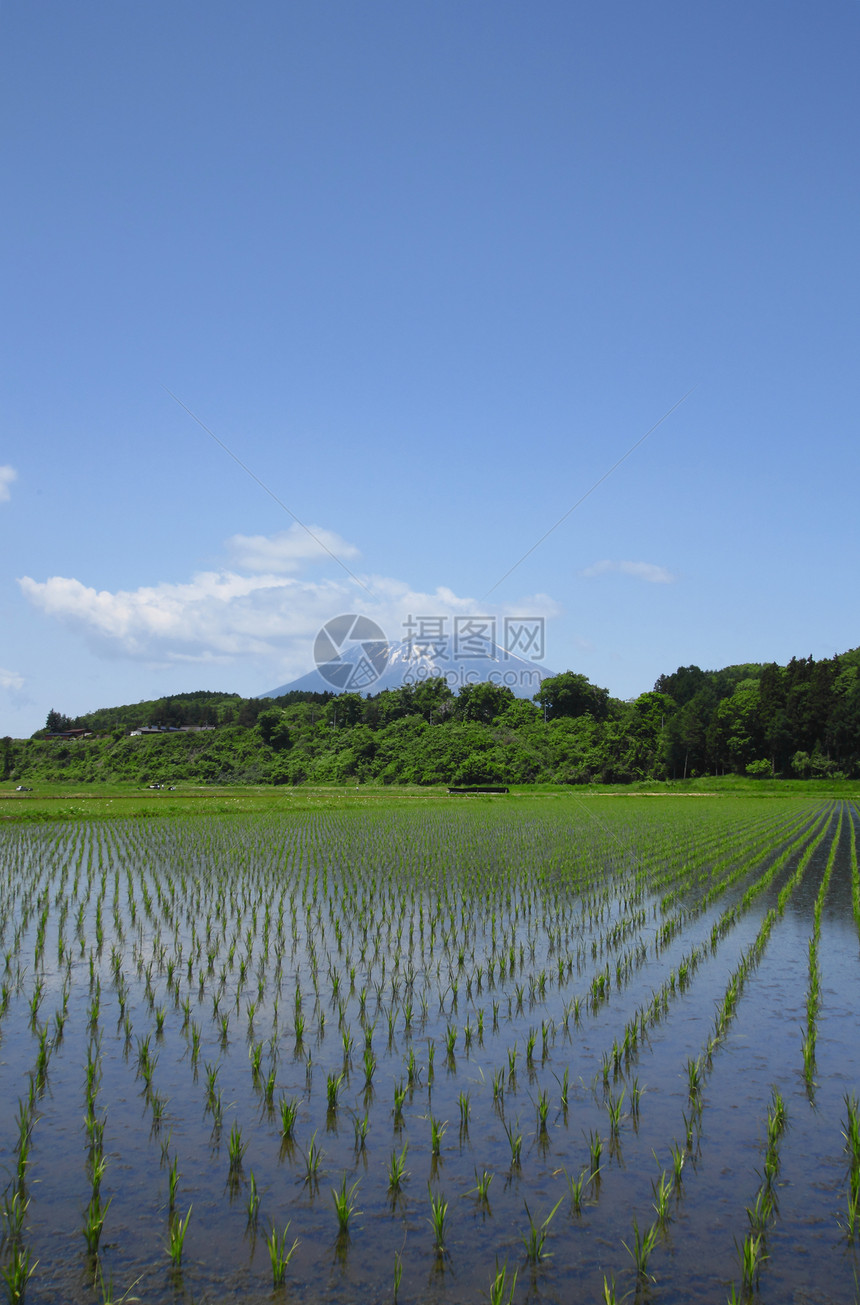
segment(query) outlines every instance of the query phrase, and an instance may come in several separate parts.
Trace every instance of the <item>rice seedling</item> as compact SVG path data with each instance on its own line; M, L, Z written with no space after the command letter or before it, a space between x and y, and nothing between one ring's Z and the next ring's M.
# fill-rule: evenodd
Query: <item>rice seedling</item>
M694 1145L699 1135L701 1123L701 1116L699 1112L695 1110L691 1110L690 1115L682 1112L682 1117L685 1127L685 1147L688 1154L692 1154L694 1150Z
M592 1175L587 1167L575 1178L565 1171L565 1176L570 1197L572 1212L577 1215L581 1215L584 1198L584 1191L586 1183L590 1181Z
M610 1093L607 1098L606 1103L607 1112L609 1116L610 1129L610 1133L613 1138L617 1138L619 1133L621 1121L623 1116L623 1108L625 1093L623 1089L617 1098Z
M44 1025L39 1031L39 1040L36 1064L36 1079L40 1089L44 1088L47 1075L48 1063L52 1047L48 1040L48 1026Z
M39 1262L31 1260L31 1254L28 1248L14 1244L9 1261L0 1271L6 1286L8 1298L10 1305L23 1305L27 1284L32 1276Z
M860 1184L855 1182L849 1184L849 1188L847 1193L845 1210L839 1221L839 1225L845 1233L848 1240L853 1243L856 1239L860 1226Z
M305 1158L306 1162L306 1168L304 1180L305 1184L312 1184L317 1181L321 1170L321 1165L324 1154L320 1148L316 1146L316 1130L311 1138Z
M801 1047L804 1069L804 1077L808 1090L814 1085L814 1078L816 1066L816 1038L814 1026L810 1026L802 1039Z
M326 1088L327 1108L329 1112L335 1112L337 1108L338 1100L340 1089L346 1075L342 1072L339 1074L329 1074L327 1077Z
M763 1184L771 1191L778 1175L779 1167L779 1158L778 1151L774 1148L768 1147L765 1153L763 1172Z
M602 1295L603 1305L619 1305L614 1278L610 1281L604 1274L602 1286Z
M638 1283L645 1283L649 1278L647 1267L659 1236L659 1226L656 1222L642 1232L634 1215L632 1245L628 1246L626 1242L622 1242L625 1248L633 1259Z
M590 1180L592 1183L598 1181L601 1168L600 1162L603 1150L603 1142L598 1131L592 1130L589 1135Z
M516 1067L518 1051L516 1041L508 1050L508 1072L509 1082L514 1083L516 1079Z
M101 1263L97 1261L94 1283L98 1288L101 1298L101 1305L130 1305L134 1302L139 1302L140 1298L132 1296L131 1293L141 1279L136 1278L121 1296L115 1296L112 1274L105 1283Z
M501 1267L497 1264L495 1273L490 1283L488 1292L490 1305L513 1305L514 1294L516 1286L518 1271L514 1270L509 1282L508 1277L507 1261Z
M217 1078L219 1069L218 1063L214 1064L205 1061L204 1067L204 1071L206 1079L206 1092L207 1104L210 1108L214 1102L216 1097Z
M107 1167L107 1159L103 1154L94 1152L90 1158L91 1182L92 1189L94 1194L98 1193Z
M395 1128L401 1127L403 1120L403 1106L406 1098L407 1090L402 1080L395 1082L394 1091L394 1118Z
M674 1181L666 1171L661 1171L659 1180L652 1182L652 1188L654 1195L653 1207L655 1211L659 1225L663 1227L669 1222L669 1204L671 1196L676 1189Z
M31 1020L31 1026L35 1027L44 991L44 983L40 977L35 982L29 1005Z
M785 1103L775 1087L772 1091L772 1106L768 1112L768 1145L775 1147L782 1135L787 1125L787 1115Z
M479 1202L484 1204L488 1204L488 1196L490 1185L494 1176L493 1173L484 1169L479 1176L477 1169L474 1170L476 1183L474 1188L470 1190L469 1194L474 1192Z
M535 1265L548 1257L549 1253L544 1249L550 1223L557 1211L563 1198L561 1197L543 1221L537 1224L532 1216L527 1202L524 1203L529 1226L527 1232L521 1236L525 1247L527 1260Z
M406 1166L406 1158L408 1146L404 1145L400 1153L393 1149L388 1165L388 1192L399 1192L407 1176Z
M441 1195L435 1195L428 1183L428 1191L430 1199L431 1213L429 1220L433 1233L434 1246L438 1256L444 1253L447 1228L448 1201Z
M608 1091L612 1072L612 1058L608 1052L604 1052L601 1063L601 1074L602 1084L604 1092Z
M756 1286L762 1262L767 1257L764 1248L764 1234L749 1232L740 1245L736 1244L742 1275L744 1288L748 1291L752 1291Z
M3 1199L2 1216L5 1229L2 1235L4 1241L14 1244L22 1240L24 1221L29 1203L29 1198L25 1198L20 1190L7 1188Z
M507 1121L503 1121L503 1126L508 1140L511 1153L511 1165L512 1169L519 1167L521 1162L523 1136L519 1129L519 1118L512 1124Z
M752 1206L747 1208L746 1212L750 1223L751 1229L754 1234L764 1234L774 1211L774 1198L769 1186L765 1185L758 1190Z
M431 1139L431 1155L438 1156L441 1151L441 1143L448 1126L447 1121L442 1121L430 1115Z
M101 1237L106 1216L111 1202L102 1202L100 1194L94 1190L91 1199L84 1212L84 1218L83 1233L90 1255L96 1255Z
M396 1305L402 1277L403 1266L402 1263L402 1251L395 1251L394 1256L393 1285L393 1300Z
M242 1169L243 1160L248 1148L248 1142L243 1142L240 1126L235 1121L230 1132L228 1147L229 1173L231 1178L237 1178Z
M701 1094L703 1078L703 1067L700 1059L695 1059L690 1058L687 1062L688 1095L691 1102L696 1102L699 1098Z
M350 1219L356 1209L354 1197L359 1185L358 1180L347 1188L347 1177L344 1173L340 1187L331 1189L337 1217L339 1235L343 1237L348 1236Z
M174 1157L170 1166L168 1176L168 1184L169 1214L173 1214L180 1173L178 1169L178 1157Z
M286 1274L286 1269L299 1244L296 1238L288 1250L287 1241L290 1225L289 1220L280 1235L273 1226L266 1238L273 1278L273 1287L283 1286Z
M843 1098L846 1110L846 1117L843 1123L842 1134L852 1167L855 1168L860 1167L860 1105L855 1094L849 1093Z
M538 1099L536 1107L537 1114L538 1134L542 1136L547 1134L547 1122L549 1110L549 1097L547 1092L542 1090L538 1095Z
M220 1131L223 1118L223 1090L219 1089L210 1104L208 1102L208 1108L212 1116L213 1124L213 1132L217 1135Z
M366 1141L369 1129L369 1112L366 1110L363 1116L355 1115L353 1121L354 1127L355 1149L362 1152L366 1146Z

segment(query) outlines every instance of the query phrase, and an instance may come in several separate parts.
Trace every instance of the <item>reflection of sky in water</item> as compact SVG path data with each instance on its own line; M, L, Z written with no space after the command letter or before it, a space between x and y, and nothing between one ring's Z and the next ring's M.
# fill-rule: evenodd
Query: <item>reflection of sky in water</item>
M263 1231L288 1219L301 1244L287 1272L290 1296L308 1300L380 1299L389 1292L395 1252L403 1248L402 1299L481 1299L497 1258L520 1263L526 1209L542 1217L564 1195L547 1243L554 1256L538 1271L535 1299L568 1299L575 1282L596 1299L606 1271L626 1290L630 1228L651 1221L652 1183L691 1116L685 1064L703 1052L728 980L797 863L798 851L769 878L768 838L783 849L808 825L806 805L722 802L692 804L597 803L600 825L578 801L575 817L500 807L427 813L123 822L3 831L4 960L10 1005L0 1027L0 1091L7 1104L26 1097L42 1024L54 1035L65 983L69 993L63 1036L53 1051L33 1133L27 1241L40 1264L27 1300L84 1299L81 1215L90 1193L83 1117L87 1046L101 1039L100 1109L106 1116L104 1260L121 1288L144 1272L146 1300L174 1299L166 1252L167 1160L179 1158L179 1210L194 1206L186 1248L186 1289L229 1301L271 1298ZM858 938L852 912L847 822L823 912L817 1088L812 1106L804 1088L800 1050L813 908L827 856L826 838L788 902L705 1076L704 1104L670 1234L653 1254L661 1300L724 1300L761 1166L766 1109L775 1084L788 1107L774 1228L761 1284L781 1298L813 1285L824 1256L833 1300L852 1300L851 1258L842 1253L836 1215L843 1200L842 1097L860 1083L856 1012ZM608 1077L608 1091L626 1099L619 1139L612 1147L601 1069L613 1046L694 948L698 961L683 992L677 985L625 1073ZM564 1173L579 1174L592 1130L604 1137L604 1168L579 1217L571 1215ZM345 1255L337 1252L331 1186L359 1180L355 1229ZM450 1259L437 1263L429 1227L428 1180L451 1201ZM712 951L710 930L763 874L766 886ZM168 1104L158 1128L137 1067L141 1039L156 1058L152 1087ZM242 1184L230 1192L226 1141L235 1123L248 1143ZM387 1160L406 1143L409 1180L393 1206L386 1189ZM282 1096L300 1099L295 1145L282 1149L277 1104ZM16 1167L14 1109L0 1120L0 1158L10 1175ZM247 1227L245 1203L251 1169L262 1192L260 1235ZM325 1154L318 1190L302 1180L312 1133ZM43 994L33 1029L34 951L44 927ZM214 1067L223 1108L220 1132L206 1103L206 1067ZM407 1077L410 1052L417 1072L396 1127L393 1086ZM469 1192L484 1167L494 1172L489 1213ZM326 1077L346 1071L337 1113L326 1112ZM438 1161L430 1155L430 1116L448 1123ZM590 1004L592 982L609 967L609 1001ZM521 1168L512 1172L506 1126L523 1137ZM643 1092L637 1128L628 1111L634 1080ZM254 1085L249 1052L262 1042L260 1081ZM114 969L123 972L129 997L120 1012ZM536 1121L541 1093L551 1101L544 1134ZM104 939L90 974L100 901ZM355 1123L367 1114L367 1147L357 1149ZM64 899L63 939L71 964L56 965ZM679 929L661 950L654 941L673 920ZM363 1057L369 1041L376 1062L369 1087ZM461 1093L469 1095L469 1129L461 1129ZM570 1085L567 1112L559 1104L565 1071ZM190 1051L195 1028L201 1043L196 1071ZM273 1111L262 1086L274 1070ZM297 987L305 1033L296 1039ZM100 987L98 1026L87 1023Z

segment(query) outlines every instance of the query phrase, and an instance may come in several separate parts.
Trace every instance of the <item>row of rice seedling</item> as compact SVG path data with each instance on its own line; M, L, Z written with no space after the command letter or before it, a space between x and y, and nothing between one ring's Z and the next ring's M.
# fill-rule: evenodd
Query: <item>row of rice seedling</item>
M832 843L825 870L813 909L813 928L808 947L808 983L806 1009L806 1027L802 1042L802 1050L806 1087L811 1096L814 1090L814 1077L816 1065L816 1024L820 1003L821 976L818 955L821 931L821 916L835 860L843 822L842 812L840 811L836 834Z
M860 1231L860 1105L855 1094L847 1093L844 1098L846 1113L842 1131L848 1162L848 1176L846 1206L844 1216L843 1227L850 1242L854 1243Z
M737 1285L733 1284L728 1299L731 1305L757 1289L762 1266L767 1257L767 1239L769 1227L778 1214L776 1183L779 1170L779 1145L787 1124L786 1105L777 1090L773 1088L772 1101L767 1113L767 1139L760 1184L752 1203L746 1210L749 1227L741 1242L735 1241L741 1275L743 1296L738 1296Z

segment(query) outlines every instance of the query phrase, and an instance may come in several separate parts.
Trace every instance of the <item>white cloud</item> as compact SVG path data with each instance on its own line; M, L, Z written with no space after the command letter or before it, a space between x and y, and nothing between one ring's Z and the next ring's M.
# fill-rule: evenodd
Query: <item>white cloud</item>
M242 569L269 574L293 573L300 569L303 563L328 560L332 555L341 560L352 559L358 556L359 550L334 532L313 525L307 530L295 523L287 530L271 536L258 535L254 536L234 535L226 542L234 565Z
M41 581L25 576L18 582L26 598L43 613L84 636L99 653L158 663L230 663L249 658L260 664L260 672L284 679L310 671L314 636L324 623L341 613L360 612L376 621L391 641L404 638L404 624L409 616L506 615L553 617L558 611L551 598L541 593L503 607L460 595L445 587L424 593L397 579L383 576L361 577L370 594L344 575L315 581L281 574L275 569L251 576L232 569L199 573L183 584L163 582L129 591L100 591L72 578L57 576ZM271 537L235 537L228 542L233 556L243 555L248 569L255 569L268 557L283 566L299 558L304 546L298 535L291 531ZM338 544L338 556L353 556L357 550L330 532L319 531L320 537Z
M16 672L0 668L0 689L6 690L21 691L24 687L25 681L23 676Z
M305 584L279 576L244 576L228 571L199 573L183 584L162 583L129 591L98 591L73 578L53 577L41 583L27 576L18 581L26 597L44 613L80 631L104 648L131 657L204 660L270 652L273 640L303 628L305 610L335 586Z
M17 478L17 471L12 467L8 465L4 465L0 467L0 502L4 502L9 500L11 496L11 491L10 486Z
M675 582L676 576L666 568L655 564L646 562L602 560L578 572L579 576L583 578L594 578L611 573L625 574L649 583L670 584Z

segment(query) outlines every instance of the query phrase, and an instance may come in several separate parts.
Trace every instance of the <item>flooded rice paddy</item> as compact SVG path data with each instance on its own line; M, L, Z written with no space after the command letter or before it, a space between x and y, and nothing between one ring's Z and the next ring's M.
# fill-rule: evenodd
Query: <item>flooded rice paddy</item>
M860 954L856 808L847 802L741 800L484 801L422 810L101 821L9 827L0 832L0 1149L3 1270L10 1300L84 1302L136 1297L146 1302L555 1302L579 1300L846 1302L858 1299L860 1219Z

